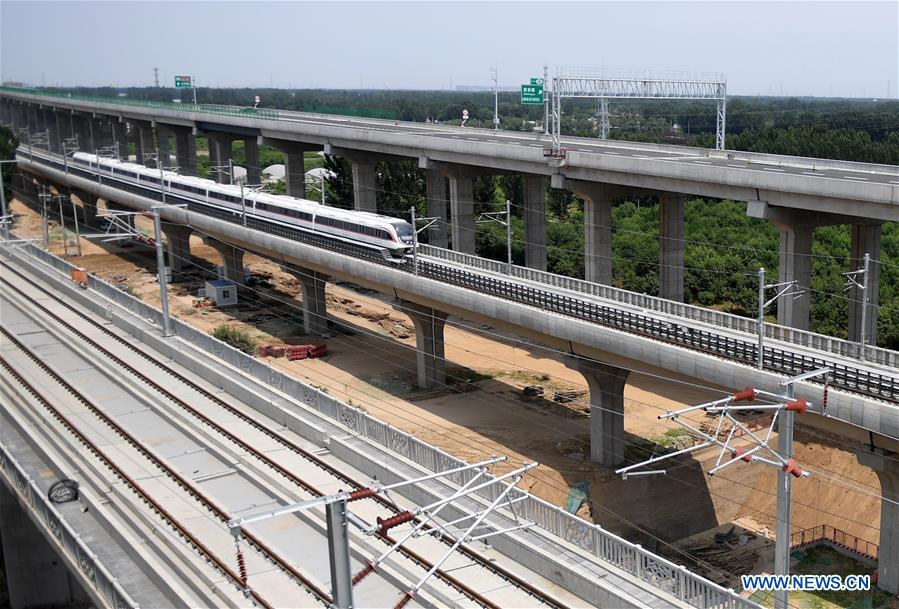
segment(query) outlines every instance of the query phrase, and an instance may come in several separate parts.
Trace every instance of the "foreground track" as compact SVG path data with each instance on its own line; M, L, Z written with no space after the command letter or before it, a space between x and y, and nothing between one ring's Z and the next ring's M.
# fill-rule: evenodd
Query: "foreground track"
M230 567L234 559L225 558L231 539L222 523L247 511L333 493L336 489L357 490L365 486L293 439L161 361L134 347L102 324L88 318L18 272L7 273L3 280L6 304L29 314L31 323L56 336L65 348L119 378L118 383L158 417L150 427L163 425L167 436L179 432L178 449L189 449L173 456L171 439L161 443L141 439L130 419L140 419L140 428L148 427L147 415L132 411L108 413L66 380L65 375L4 327L3 336L14 348L3 353L3 365L22 387L43 401L44 408L85 446L122 480L134 482L128 485L210 562L216 566L235 590L243 587L245 578ZM104 454L100 440L58 411L19 367L21 359L27 359L33 375L39 372L73 397L91 414L144 461L143 468L160 472L206 516L196 520L217 522L213 543L202 540L135 481L136 476L117 465L115 457ZM424 589L423 605L461 599L466 606L498 607L508 605L565 607L562 603L467 547L435 574L440 579ZM328 604L327 573L321 569L321 557L311 565L294 556L285 557L282 526L278 528L278 541L271 541L272 527L260 526L245 534L253 553L248 563L250 588L260 606L271 606L259 591L275 590L279 600L290 594L295 606L297 592L306 593L311 604ZM402 555L356 586L362 598L384 605L393 605L408 586L433 566L426 556L438 556L446 550L439 541L427 537L402 550ZM374 496L354 504L354 511L370 521L394 515L402 509L390 502ZM300 538L317 535L322 556L327 543L318 524L293 517ZM377 555L393 541L387 536L366 538ZM204 474L185 477L184 470L199 465ZM203 455L203 461L188 456L189 465L181 463L190 451ZM263 565L267 560L279 567L274 571ZM225 482L242 490L226 490ZM464 576L450 575L464 568Z

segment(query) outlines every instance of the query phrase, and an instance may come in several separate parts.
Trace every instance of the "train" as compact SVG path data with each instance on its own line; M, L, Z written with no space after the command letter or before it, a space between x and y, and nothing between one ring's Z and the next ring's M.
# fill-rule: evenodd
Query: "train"
M410 223L402 219L368 212L359 212L324 206L315 201L255 191L244 192L242 200L240 187L203 178L182 175L172 171L162 171L137 164L77 151L73 156L73 163L92 172L157 190L162 189L181 198L195 201L207 206L228 210L237 218L245 213L270 222L367 247L387 250L393 258L400 259L413 252L413 229Z

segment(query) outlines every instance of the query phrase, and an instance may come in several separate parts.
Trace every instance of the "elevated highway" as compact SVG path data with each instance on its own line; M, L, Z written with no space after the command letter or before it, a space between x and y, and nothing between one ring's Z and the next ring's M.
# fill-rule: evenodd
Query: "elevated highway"
M355 208L370 211L376 210L375 162L413 158L427 173L429 216L442 218L431 243L443 248L450 240L454 251L474 255L474 176L512 172L524 177L524 207L526 267L546 270L546 219L544 192L547 179L554 187L569 189L585 200L585 279L607 285L611 283L611 200L636 193L660 197L659 294L669 300L683 301L684 245L683 207L685 194L747 201L747 214L772 222L781 233L779 281L796 280L800 286L810 286L812 237L816 227L831 224L852 225L852 255L847 270L856 270L866 252L878 258L882 222L899 220L899 167L819 159L563 137L564 158L548 158L549 136L535 134L226 106L154 103L137 100L64 97L45 92L5 88L0 91L0 120L30 133L46 133L50 148L59 152L63 138L74 137L80 150L115 149L127 153L129 139L134 141L139 163L155 148L168 155L173 134L178 166L186 173L196 172L196 135L208 138L211 165L228 166L233 140L244 140L249 180L259 182L258 145L269 144L285 152L289 195L304 196L302 151L319 150L345 157L352 164ZM778 303L778 324L808 330L809 300L784 298ZM855 341L861 334L861 299L852 291L849 300L849 339ZM874 266L866 335L874 335L879 266Z

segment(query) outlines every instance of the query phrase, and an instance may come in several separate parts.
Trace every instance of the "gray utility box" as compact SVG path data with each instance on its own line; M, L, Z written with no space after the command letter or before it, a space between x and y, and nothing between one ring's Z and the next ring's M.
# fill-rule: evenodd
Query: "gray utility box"
M205 295L214 302L216 306L232 305L237 304L238 300L236 284L231 281L223 279L212 280L205 283Z

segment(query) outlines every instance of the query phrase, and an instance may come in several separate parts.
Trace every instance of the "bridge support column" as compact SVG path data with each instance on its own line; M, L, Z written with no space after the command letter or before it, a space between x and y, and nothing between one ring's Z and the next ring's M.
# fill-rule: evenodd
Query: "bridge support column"
M60 133L59 126L57 122L57 113L50 109L44 109L46 130L48 131L48 139L51 152L59 154L62 150L62 141L60 137Z
M304 151L300 150L297 151L285 151L283 157L285 169L285 176L287 195L292 197L303 198L307 198L305 184L305 174Z
M569 180L557 175L552 177L552 187L569 189L584 201L585 261L585 281L606 285L611 285L613 279L611 212L613 198L623 193L604 183Z
M247 183L256 185L261 183L261 170L259 158L259 145L256 138L249 138L244 140L245 150L245 166L247 173Z
M474 191L474 175L463 170L449 176L450 194L450 218L452 230L452 250L472 255L476 253L475 242Z
M874 224L852 224L851 229L851 240L850 271L854 271L862 268L865 253L869 254L872 259L880 259L882 228L880 223ZM880 263L870 262L869 267L870 276L868 280L869 292L867 299L868 307L865 328L866 344L876 345L877 339L877 319L880 285ZM848 295L849 299L848 340L856 342L861 338L863 302L863 291L853 286L849 291Z
M877 475L881 484L881 508L877 588L892 594L899 594L899 503L899 464L896 460L899 455L882 449L860 448L855 450L858 462L873 469Z
M222 278L235 282L239 287L244 285L245 280L243 262L244 250L235 246L204 236L202 241L207 245L216 249L222 259Z
M684 302L684 262L685 252L684 229L684 195L664 193L660 196L659 217L660 230L659 253L659 289L660 297L680 302Z
M99 118L94 118L91 122L91 127L94 139L94 144L97 149L104 148L108 149L114 147L115 141L113 136L112 125L110 121L104 117Z
M448 200L447 193L447 179L438 169L426 169L427 202L427 216L439 219L435 225L428 230L428 243L434 247L447 248L447 220L448 216L447 207Z
M163 167L168 167L172 165L170 157L171 151L170 139L171 135L171 131L167 125L157 123L156 128L156 147L159 153L159 158Z
M377 213L376 168L375 162L366 162L351 160L352 168L354 200L354 209L357 211L363 211Z
M0 483L0 529L10 609L23 609L31 607L56 606L65 606L76 603L89 603L90 599L70 573L65 563L30 519L15 497L4 484Z
M111 128L113 144L115 147L118 159L124 161L128 161L129 152L127 128L127 123L120 120L111 120Z
M309 269L295 267L281 266L282 270L291 274L298 280L302 289L302 303L304 330L305 334L322 336L329 334L325 290L329 276Z
M182 175L197 176L197 165L196 142L192 127L169 126L169 129L174 132L175 136L176 163L179 171Z
M82 191L72 191L70 194L75 196L81 204L82 211L79 220L83 226L95 227L97 225L96 221L97 211L97 200L94 196Z
M546 227L545 180L544 176L528 175L523 175L525 234L525 265L529 268L545 271L547 267L547 252L546 248L547 238Z
M173 224L163 224L163 230L167 243L168 263L173 275L180 273L185 269L190 267L191 260L190 239L192 232L191 227Z
M799 224L788 225L782 224L778 226L780 233L778 282L796 281L799 287L808 290L811 280L811 264L812 240L815 225ZM789 295L782 296L777 302L778 316L778 324L804 330L809 329L810 295L807 291L799 299Z
M71 120L73 135L76 138L79 151L94 154L96 150L91 127L91 119L82 115L72 114Z
M416 332L416 350L418 386L423 389L427 389L446 384L446 361L444 353L444 334L445 322L448 314L429 307L406 301L401 301L396 307L411 318Z
M229 134L215 133L208 133L207 136L209 149L210 171L210 178L219 183L227 184L231 182L232 176L228 176L228 166L232 158L232 143L235 138Z
M586 380L589 388L590 410L590 460L611 469L620 466L624 460L624 390L629 373L629 370L578 357L569 356L565 358L565 365L580 372Z

